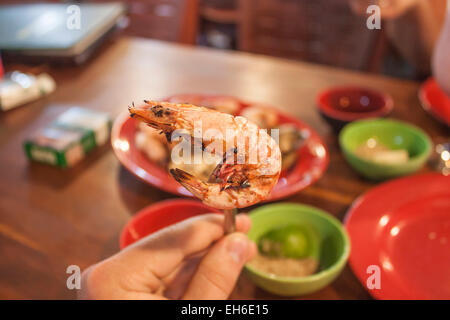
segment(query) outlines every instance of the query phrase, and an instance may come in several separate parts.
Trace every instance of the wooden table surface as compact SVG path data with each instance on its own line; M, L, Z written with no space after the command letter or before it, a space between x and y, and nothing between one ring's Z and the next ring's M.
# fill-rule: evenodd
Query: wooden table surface
M329 148L331 161L326 173L318 182L299 193L285 200L313 205L325 210L342 220L353 200L374 185L357 176L345 162L339 150L336 137L316 112L315 98L320 89L331 85L358 84L388 92L394 97L395 109L392 116L419 125L436 140L449 133L422 110L417 97L418 83L260 56L187 47L139 39L123 38L111 44L89 63L82 67L55 67L48 69L58 82L57 92L44 99L0 114L0 298L17 299L75 298L75 292L66 288L67 265L79 265L82 269L117 252L119 235L122 227L141 208L161 200L175 197L139 181L122 167L108 145L97 150L73 169L63 170L29 162L25 157L21 143L34 130L48 123L72 105L107 111L114 116L125 110L130 101L140 101L146 98L160 98L178 93L204 93L227 94L251 101L270 103L308 123L323 136ZM319 292L303 298L326 299L369 299L369 295L347 266L344 271L334 283ZM231 298L277 298L255 287L242 275Z

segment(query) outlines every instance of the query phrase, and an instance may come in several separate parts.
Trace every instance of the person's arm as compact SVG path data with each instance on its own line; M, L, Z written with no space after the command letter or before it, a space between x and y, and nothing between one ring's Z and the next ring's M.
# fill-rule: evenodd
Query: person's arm
M450 98L450 0L447 0L447 17L439 40L435 49L433 60L433 74L440 86L446 93Z
M242 268L253 256L256 252L256 245L248 239L245 234L249 231L251 224L250 218L244 215L237 216L236 223L237 232L224 236L223 225L223 216L218 214L209 214L192 218L163 229L143 239L121 251L115 255L90 267L83 273L79 298L86 299L227 299L235 285Z
M431 71L431 58L441 30L445 16L445 1L439 0L418 0L416 5L394 20L386 21L386 27L387 35L392 45L408 62L414 66L419 73L428 75Z
M439 0L349 0L353 11L362 15L367 15L366 11L368 6L372 4L380 5L381 11L381 16L383 20L382 25L391 44L409 63L415 67L418 73L425 74L430 73L431 58L433 50L439 36L445 16L445 1Z

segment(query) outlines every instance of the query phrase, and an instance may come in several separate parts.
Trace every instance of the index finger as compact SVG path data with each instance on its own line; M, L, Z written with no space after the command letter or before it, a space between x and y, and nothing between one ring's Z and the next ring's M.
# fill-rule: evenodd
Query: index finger
M161 279L170 274L187 257L207 249L211 244L224 236L224 228L223 230L224 219L223 215L217 214L207 214L191 218L160 230L144 238L123 250L119 254L123 259L127 261L127 265L137 268L148 268L157 277ZM238 215L236 218L236 227L237 231L245 233L249 231L251 224L249 217L245 215Z

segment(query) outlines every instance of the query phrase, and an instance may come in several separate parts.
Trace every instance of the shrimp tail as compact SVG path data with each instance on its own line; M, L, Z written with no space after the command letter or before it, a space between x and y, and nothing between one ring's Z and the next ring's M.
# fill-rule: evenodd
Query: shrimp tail
M178 182L182 185L195 196L200 199L203 199L205 195L208 191L208 184L198 179L192 175L178 168L173 168L175 169L170 169L170 173L174 178Z

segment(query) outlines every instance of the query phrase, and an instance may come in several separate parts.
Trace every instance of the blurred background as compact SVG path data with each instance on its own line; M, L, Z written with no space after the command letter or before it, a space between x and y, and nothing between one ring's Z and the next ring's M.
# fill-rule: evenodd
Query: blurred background
M76 265L83 269L114 254L120 249L130 221L165 200L188 194L168 173L170 148L163 136L129 117L127 106L145 99L166 99L203 105L236 115L244 115L262 123L261 128L284 127L284 175L280 180L277 199L314 206L343 221L357 199L374 188L376 195L354 216L363 218L349 227L353 259L373 254L379 266L387 266L383 274L385 294L366 290L367 263L362 260L351 260L353 271L347 266L334 283L308 296L313 299L424 298L449 298L450 281L450 219L450 97L450 0L192 0L64 1L0 0L0 298L75 298L76 292L67 287L67 266ZM280 298L261 290L248 277L242 276L231 298ZM376 188L380 180L416 173L422 173L391 188L392 193ZM344 138L342 127L369 117L387 117L377 126L364 122ZM387 247L364 247L372 237ZM364 219L369 211L364 208L374 208L371 227ZM131 232L134 240L149 233ZM412 208L413 217L409 219L405 208ZM378 20L381 28L367 27ZM377 5L381 12L369 10L371 5ZM386 204L386 210L379 210L379 204Z
M445 17L445 0L302 0L124 0L126 19L121 21L121 35L133 36L192 45L213 47L222 50L236 50L310 62L410 79L421 80L430 75L430 66L431 56ZM382 9L382 28L373 30L364 27L368 16L366 9L371 4L378 4ZM0 0L0 4L38 3L42 1L24 0ZM103 3L108 1L98 0L90 0L79 3ZM56 3L65 2L56 0L47 2Z

